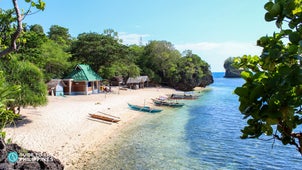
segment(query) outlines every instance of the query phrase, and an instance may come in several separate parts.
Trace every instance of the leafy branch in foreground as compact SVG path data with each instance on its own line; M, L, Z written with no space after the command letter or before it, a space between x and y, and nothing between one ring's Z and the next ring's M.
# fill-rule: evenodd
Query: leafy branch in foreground
M302 155L302 134L299 130L302 120L302 69L301 65L302 39L302 0L277 0L266 3L264 7L267 11L264 18L269 22L274 20L279 31L271 36L266 36L262 37L257 41L257 45L263 48L261 56L245 56L235 59L236 66L244 70L241 75L245 82L241 87L237 87L234 92L239 96L240 105L239 110L247 121L247 125L242 130L242 138L258 138L262 135L272 136L276 139L281 141L285 145L289 144L294 145Z
M10 53L16 50L17 50L17 41L23 31L22 22L24 18L30 11L29 9L25 14L21 13L18 5L18 1L16 0L12 0L13 6L14 7L13 12L7 13L10 14L6 16L6 20L0 20L0 25L6 25L4 26L9 29L3 30L7 37L8 41L9 39L8 45L5 45L0 39L0 57L1 57ZM40 10L44 10L45 6L45 2L41 1L43 0L38 0L38 3L33 0L25 0L25 2L30 3L30 6L36 8ZM0 14L2 17L2 10L0 7Z

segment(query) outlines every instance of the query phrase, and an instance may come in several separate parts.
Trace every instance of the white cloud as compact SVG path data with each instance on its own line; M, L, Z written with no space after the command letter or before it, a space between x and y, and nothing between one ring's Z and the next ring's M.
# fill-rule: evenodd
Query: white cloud
M119 32L119 38L123 40L123 44L128 45L136 44L139 45L142 38L142 44L146 44L148 42L144 40L144 38L149 37L151 36L148 34L129 34L125 32Z
M249 55L260 55L262 49L254 44L256 43L238 42L223 42L219 43L213 42L201 42L197 43L181 44L175 45L175 48L179 50L181 52L185 50L192 50L192 52L199 55L200 57L211 65L211 70L215 72L218 71L224 71L223 65L225 60L229 57L235 57L245 55L245 54Z

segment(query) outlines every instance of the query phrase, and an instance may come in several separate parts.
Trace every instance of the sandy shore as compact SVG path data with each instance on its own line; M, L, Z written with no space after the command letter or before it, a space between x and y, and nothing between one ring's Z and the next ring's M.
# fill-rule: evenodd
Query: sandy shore
M62 161L66 169L78 169L77 162L85 162L83 155L88 155L94 151L96 147L106 143L120 130L135 120L146 114L128 109L127 102L141 105L145 104L152 106L151 98L173 93L175 90L167 88L148 88L136 90L118 90L118 88L112 88L113 92L108 94L101 94L70 96L63 97L49 96L49 102L47 106L35 108L26 108L21 110L21 114L25 119L14 126L16 127L6 128L7 138L12 138L12 141L22 146L27 149L49 153ZM121 121L118 123L109 124L104 122L93 120L89 117L88 113L97 113L99 111L120 117Z

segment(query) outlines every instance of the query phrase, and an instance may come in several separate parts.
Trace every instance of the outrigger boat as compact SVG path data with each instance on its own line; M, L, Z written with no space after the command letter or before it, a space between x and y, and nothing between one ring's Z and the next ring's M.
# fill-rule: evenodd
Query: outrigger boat
M100 112L98 112L102 114L89 114L91 118L92 117L93 118L102 120L115 123L119 122L121 120L120 117L115 116L108 114Z
M183 94L179 93L175 93L170 95L169 98L172 99L178 99L187 100L191 100L198 99L198 95L197 95L192 92L184 92Z
M155 105L160 106L176 107L182 107L186 104L182 103L171 101L159 99L152 99Z
M128 105L131 109L139 111L146 112L155 113L163 111L160 109L154 109L148 106L143 106L133 105L128 103Z

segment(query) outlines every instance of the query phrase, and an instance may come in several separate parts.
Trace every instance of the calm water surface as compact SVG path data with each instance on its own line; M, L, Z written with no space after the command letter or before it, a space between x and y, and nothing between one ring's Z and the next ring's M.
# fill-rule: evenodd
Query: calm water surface
M192 170L241 169L302 169L302 156L292 147L283 146L278 140L272 149L273 140L266 141L250 139L246 140L239 139L241 134L240 129L244 127L245 123L238 109L238 97L232 93L235 87L239 86L243 83L243 79L227 79L223 78L223 73L214 73L215 83L202 93L198 100L190 101L186 101L186 106L179 109L168 109L161 113L148 115L142 120L127 127L115 142L108 144L108 146L102 146L102 148L89 163L87 168L92 169L128 169L126 170L171 169Z

